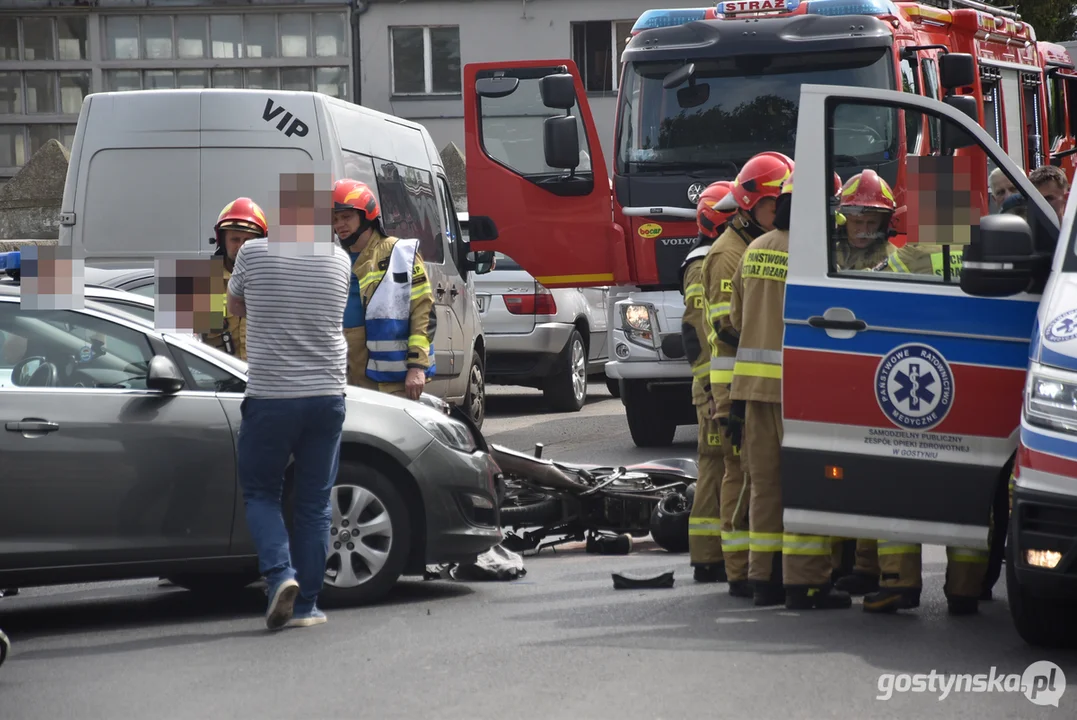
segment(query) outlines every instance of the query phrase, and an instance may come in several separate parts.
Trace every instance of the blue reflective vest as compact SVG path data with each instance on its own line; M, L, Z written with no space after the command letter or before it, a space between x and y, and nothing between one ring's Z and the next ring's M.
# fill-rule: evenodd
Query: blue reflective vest
M365 309L366 342L369 356L366 370L366 374L371 380L382 383L402 382L406 379L408 346L411 326L411 308L412 272L419 241L415 239L402 240L396 242L391 252L389 266L370 299ZM424 373L428 379L435 375L434 348L432 342L429 350L430 364Z

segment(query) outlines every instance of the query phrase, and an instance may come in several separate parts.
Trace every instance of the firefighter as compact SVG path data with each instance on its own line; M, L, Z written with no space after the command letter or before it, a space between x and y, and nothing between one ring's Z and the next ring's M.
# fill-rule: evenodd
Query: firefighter
M268 226L264 212L251 198L241 197L231 202L223 208L214 227L215 236L210 240L218 246L214 256L223 257L224 271L224 298L235 260L242 245L249 239L267 237ZM202 341L245 361L245 318L228 316L226 303L222 330L203 334Z
M897 208L893 193L889 185L873 170L868 169L850 178L843 186L839 186L840 198L839 207L844 223L841 227L835 249L836 270L871 270L886 262L895 248L889 243L890 231L890 222Z
M781 492L780 453L783 432L781 384L784 298L788 261L788 244L793 172L786 173L776 204L773 223L776 228L751 242L732 281L730 321L739 336L731 390L732 406L730 415L734 439L739 446L743 432L744 450L751 479L750 515L751 553L750 575L756 582L756 604L783 604L790 609L843 609L851 607L851 596L832 587L832 537L783 533Z
M388 235L383 227L379 205L371 189L362 182L343 178L333 188L333 230L353 262L351 286L343 323L348 346L348 383L414 400L419 399L427 382L436 372L434 345L436 319L433 295L417 239L399 239Z
M727 580L722 550L722 524L720 512L720 497L724 467L721 428L715 418L715 408L710 389L710 344L702 278L702 266L710 248L733 213L718 212L713 207L730 192L731 182L719 181L707 187L698 198L696 215L698 232L697 241L681 265L681 284L685 307L682 323L682 338L686 356L693 370L692 401L696 409L699 427L698 444L698 478L689 523L689 542L690 556L696 582L723 582Z
M708 320L707 332L710 349L710 381L713 410L712 418L725 428L722 446L724 469L721 491L722 545L730 594L736 597L754 597L752 580L767 580L771 574L758 567L752 573L749 556L766 551L767 537L753 535L749 529L751 484L750 471L742 467L739 443L734 444L729 433L730 393L738 337L728 318L732 278L749 243L773 228L774 205L782 181L792 169L793 161L780 153L764 152L748 160L736 175L731 192L714 207L719 212L732 213L725 230L711 246L703 263L703 287ZM771 562L771 554L758 556L754 564Z

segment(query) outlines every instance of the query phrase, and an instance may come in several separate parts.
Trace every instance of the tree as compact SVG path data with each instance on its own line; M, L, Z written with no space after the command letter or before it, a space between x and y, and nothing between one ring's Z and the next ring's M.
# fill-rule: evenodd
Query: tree
M1056 42L1074 40L1077 35L1077 0L988 0L988 4L1004 8L1013 9L1021 15L1022 19L1032 25L1035 30L1037 40Z

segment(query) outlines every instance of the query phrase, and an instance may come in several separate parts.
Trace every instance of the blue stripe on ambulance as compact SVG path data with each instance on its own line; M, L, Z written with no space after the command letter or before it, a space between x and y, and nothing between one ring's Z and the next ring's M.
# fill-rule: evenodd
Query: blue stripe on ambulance
M973 365L1000 367L1024 371L1028 365L1028 348L1023 342L991 340L963 337L929 336L914 331L904 332L893 332L880 330L861 332L848 339L831 338L824 331L804 325L786 325L784 343L786 347L825 351L858 353L883 357L898 346L907 343L926 344L936 349L948 362ZM858 310L857 316L865 320ZM868 320L870 331L872 322Z
M1032 358L1045 365L1066 370L1077 371L1077 358L1051 350L1045 345L1041 347L1038 358Z
M934 295L881 288L882 285L898 285L898 282L865 280L875 289L863 290L855 288L800 285L790 282L786 289L785 321L805 321L812 316L819 316L828 308L846 307L854 310L858 319L865 321L869 327L904 329L921 333L938 333L957 336L977 335L1022 342L1022 352L1032 337L1030 330L1035 322L1039 302L1008 299L978 298L961 295Z
M1031 430L1027 427L1022 426L1020 434L1021 443L1026 447L1032 450L1073 460L1077 460L1077 444L1070 439L1062 439Z

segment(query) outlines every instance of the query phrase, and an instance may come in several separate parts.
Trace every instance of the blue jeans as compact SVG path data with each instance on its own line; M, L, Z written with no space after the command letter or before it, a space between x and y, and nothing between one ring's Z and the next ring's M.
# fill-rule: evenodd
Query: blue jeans
M345 397L339 395L290 399L245 398L241 406L242 420L238 437L237 470L245 505L247 523L258 554L260 571L265 576L271 592L280 582L295 578L301 588L295 607L295 614L308 613L315 604L324 579L331 521L330 494L339 469L340 441L345 411ZM290 456L294 456L293 525L291 548L282 513L282 494L285 470Z

